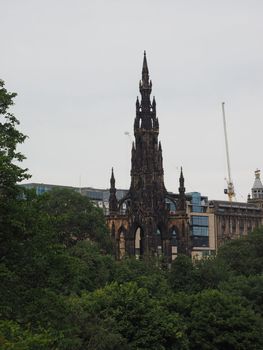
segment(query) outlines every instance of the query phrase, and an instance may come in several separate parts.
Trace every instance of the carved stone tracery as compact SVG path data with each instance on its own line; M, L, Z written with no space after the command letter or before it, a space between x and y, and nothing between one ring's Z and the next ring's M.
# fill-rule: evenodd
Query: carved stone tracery
M118 231L122 225L126 230L123 230L122 245L125 240L125 249L127 256L136 255L136 232L139 227L140 231L140 256L147 257L159 254L160 250L167 262L171 262L172 252L171 246L172 234L170 229L176 220L174 216L171 220L166 204L166 200L169 196L164 185L164 178L162 150L161 144L158 140L159 130L159 122L156 116L156 103L155 98L151 99L152 82L149 79L149 74L146 56L144 52L142 74L142 78L139 85L141 100L137 97L136 104L136 116L134 122L134 132L135 142L133 142L131 154L131 183L130 188L127 194L121 201L117 202L114 175L112 170L109 206L109 214L107 221L110 229L114 223L115 240L119 240ZM180 221L178 225L182 227L181 232L185 234L185 222L187 221L185 199L185 192L183 175L181 170L178 206ZM182 236L179 252L188 254L187 241ZM125 201L127 204L127 209L125 215L120 215L120 207ZM121 258L123 254L123 244L122 247L122 252L117 252L117 258ZM115 249L120 249L118 242Z

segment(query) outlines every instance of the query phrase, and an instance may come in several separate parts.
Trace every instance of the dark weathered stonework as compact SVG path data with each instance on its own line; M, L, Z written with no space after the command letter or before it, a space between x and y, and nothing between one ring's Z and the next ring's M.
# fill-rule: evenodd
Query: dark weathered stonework
M177 231L178 253L191 254L189 234L189 230L186 212L186 204L184 182L183 174L181 169L179 193L177 203L177 213L171 217L166 206L166 197L175 202L175 198L170 198L165 188L164 181L162 150L161 144L158 140L159 130L159 123L156 113L156 103L155 98L151 99L152 83L149 77L146 55L144 52L142 74L142 78L139 84L141 98L136 100L136 116L134 122L134 133L135 141L132 146L131 163L131 183L130 188L127 194L122 200L117 203L114 174L112 170L109 206L109 214L107 221L116 245L116 258L121 258L125 255L139 255L143 258L160 254L165 258L167 262L171 262L172 252L172 231ZM123 213L123 204L125 204L126 211Z

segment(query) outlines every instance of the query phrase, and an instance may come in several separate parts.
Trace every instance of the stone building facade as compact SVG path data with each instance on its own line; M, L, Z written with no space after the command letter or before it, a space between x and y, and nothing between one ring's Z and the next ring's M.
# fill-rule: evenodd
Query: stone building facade
M251 190L251 195L248 195L247 203L245 202L234 202L215 200L209 202L209 211L214 217L214 234L216 246L215 245L216 252L220 246L229 240L239 238L248 234L263 225L263 186L260 177L260 170L255 170L255 178L253 186Z
M216 245L216 252L220 246L226 242L233 239L239 238L249 233L258 227L262 226L263 220L262 222L263 216L262 209L258 205L254 203L237 202L221 201L219 200L209 201L209 211L214 217L214 234Z
M172 259L172 240L177 240L177 253L191 254L191 246L190 233L186 208L186 202L183 173L181 172L179 183L179 193L176 199L167 192L164 183L164 175L161 143L158 139L159 133L159 122L156 112L156 103L155 98L151 99L152 83L149 76L146 54L144 53L142 76L139 85L141 97L136 99L136 114L134 122L134 134L135 140L132 145L131 158L131 183L127 194L119 202L116 197L115 179L112 169L109 205L109 214L106 219L115 243L117 259L122 259L125 255L145 258L160 255L169 263ZM167 199L177 207L174 214L170 215L166 203Z

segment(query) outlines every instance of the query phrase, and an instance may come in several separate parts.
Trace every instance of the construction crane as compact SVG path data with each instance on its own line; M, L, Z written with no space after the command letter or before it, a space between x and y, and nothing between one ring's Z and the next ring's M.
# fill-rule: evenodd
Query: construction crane
M234 198L235 200L235 194L234 185L231 176L230 160L228 144L227 131L226 125L225 110L224 106L225 104L223 101L222 104L223 121L224 129L225 142L226 152L227 162L228 178L226 179L227 183L227 189L224 189L224 193L228 195L228 198L231 203Z

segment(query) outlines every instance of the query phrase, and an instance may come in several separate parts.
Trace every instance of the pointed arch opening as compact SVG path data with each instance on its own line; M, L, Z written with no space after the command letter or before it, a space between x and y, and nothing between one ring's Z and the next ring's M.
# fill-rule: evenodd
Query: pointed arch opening
M173 225L169 230L169 234L171 238L171 244L172 256L172 260L174 260L175 259L177 255L177 251L178 241L180 235L179 228L175 225Z
M176 225L172 225L169 230L169 234L171 238L171 241L173 246L177 246L178 241L179 237L179 229Z
M157 256L161 257L163 254L163 243L162 234L162 230L160 225L159 224L156 228L155 236L156 242L155 247L156 245L156 252Z
M144 254L144 235L143 230L141 226L138 226L135 231L134 236L134 237L135 255L136 259L140 259Z
M118 231L118 257L119 259L123 259L125 257L126 253L126 228L125 230L124 226L121 226Z

